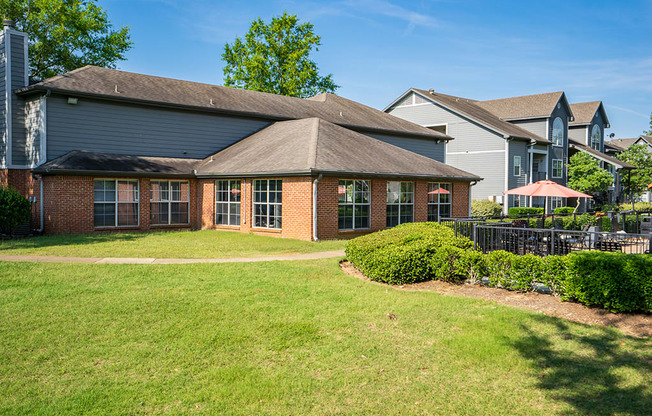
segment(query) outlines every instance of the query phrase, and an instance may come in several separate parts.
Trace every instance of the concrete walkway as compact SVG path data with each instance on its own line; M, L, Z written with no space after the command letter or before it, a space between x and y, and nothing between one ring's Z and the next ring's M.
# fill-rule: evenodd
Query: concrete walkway
M40 262L81 263L104 264L179 264L202 263L222 263L245 262L281 261L300 260L307 260L328 258L343 257L345 254L344 250L338 250L336 251L331 251L289 255L282 255L258 257L225 258L221 259L194 259L140 258L121 258L107 257L103 258L91 257L71 257L49 256L17 255L0 255L0 261L29 262Z

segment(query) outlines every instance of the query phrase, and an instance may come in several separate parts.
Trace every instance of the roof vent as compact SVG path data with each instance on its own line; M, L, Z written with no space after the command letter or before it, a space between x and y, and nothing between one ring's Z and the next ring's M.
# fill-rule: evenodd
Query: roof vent
M432 94L434 94L434 89L429 89L429 93Z
M8 19L4 19L3 22L3 26L6 28L15 28L15 24L14 20Z
M120 93L119 89L118 91L118 86L119 85L115 84L114 92L116 93Z

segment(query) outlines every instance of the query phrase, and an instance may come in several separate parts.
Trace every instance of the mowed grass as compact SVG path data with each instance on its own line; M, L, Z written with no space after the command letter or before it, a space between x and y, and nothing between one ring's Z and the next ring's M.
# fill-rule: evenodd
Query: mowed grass
M162 414L283 415L376 414L463 415L648 414L652 408L652 342L628 337L616 330L582 325L479 300L441 296L425 292L404 292L341 274L335 259L312 261L176 265L121 265L0 263L0 414L158 415Z
M31 255L79 257L130 257L153 258L217 258L250 257L280 254L299 254L344 249L345 240L337 240L314 242L224 231L210 230L194 231L137 233L116 233L104 234L47 236L15 240L0 241L0 254L11 255Z

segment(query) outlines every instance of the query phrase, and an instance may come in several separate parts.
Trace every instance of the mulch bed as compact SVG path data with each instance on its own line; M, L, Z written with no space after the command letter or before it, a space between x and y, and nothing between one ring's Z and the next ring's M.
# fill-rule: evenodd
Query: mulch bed
M498 304L517 307L589 325L600 325L618 328L626 334L638 337L652 337L652 315L646 314L612 313L600 308L594 308L571 302L563 302L555 296L536 293L511 291L478 285L464 284L455 284L439 281L428 281L419 283L397 286L374 282L373 283L389 286L399 290L414 291L429 291L444 295L460 296L494 301ZM344 260L340 264L341 270L348 275L367 281L372 282L348 261Z

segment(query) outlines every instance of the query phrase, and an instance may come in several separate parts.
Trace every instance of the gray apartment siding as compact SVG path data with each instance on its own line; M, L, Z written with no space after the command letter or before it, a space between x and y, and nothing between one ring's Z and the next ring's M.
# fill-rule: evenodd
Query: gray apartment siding
M600 130L600 146L599 151L604 152L604 127L605 123L602 114L598 111L594 117L589 127L589 141L587 145L591 146L590 140L590 136L592 132L594 124L598 126Z
M25 118L25 113L24 100L12 93L11 98L12 138L12 165L26 166L28 157L25 153L26 145ZM11 74L11 78L10 82L12 91L28 84L25 75L25 42L26 40L24 35L20 34L10 33Z
M528 182L529 164L528 149L528 143L524 141L518 141L514 140L509 142L509 156L508 160L509 164L508 177L508 190L526 185ZM521 164L520 175L516 176L515 173L515 158L520 156ZM514 206L513 202L513 198L509 198L509 207ZM524 207L526 204L522 204Z
M590 139L587 139L587 130L588 130L587 126L573 126L569 127L569 137L574 140L578 141L585 144L589 143Z
M502 197L505 183L505 152L487 153L452 154L447 155L447 164L456 168L464 169L471 165L474 168L470 171L484 179L471 188L472 192L471 196L473 200L481 200L489 198L493 196Z
M445 143L443 140L439 143L432 139L423 139L402 137L398 136L386 135L367 133L366 135L396 146L430 158L441 162L445 162Z
M549 171L548 179L566 186L567 179L566 176L566 163L568 155L568 122L569 114L565 106L560 102L561 105L556 106L550 118L547 138L552 142L553 127L555 118L560 117L564 125L563 129L564 135L563 146L559 146L551 145L550 147L548 165L548 173ZM563 161L562 178L553 178L552 173L552 164L554 159L559 159Z
M546 122L546 118L542 119L524 120L520 120L512 121L511 123L527 130L542 137L546 137L546 131L547 127Z
M41 156L41 142L45 127L45 113L42 109L44 105L44 98L37 97L25 101L25 140L22 144L21 154L24 159L21 164L32 166L36 166L43 160Z
M4 32L0 32L0 167L5 167L7 162L6 157L7 146L6 145L7 141L6 120L7 115L6 96L6 65L5 42Z
M51 160L73 150L82 150L98 152L151 156L201 158L220 150L269 125L269 121L152 107L139 106L80 98L76 105L67 104L67 97L53 95L47 99L47 159Z

